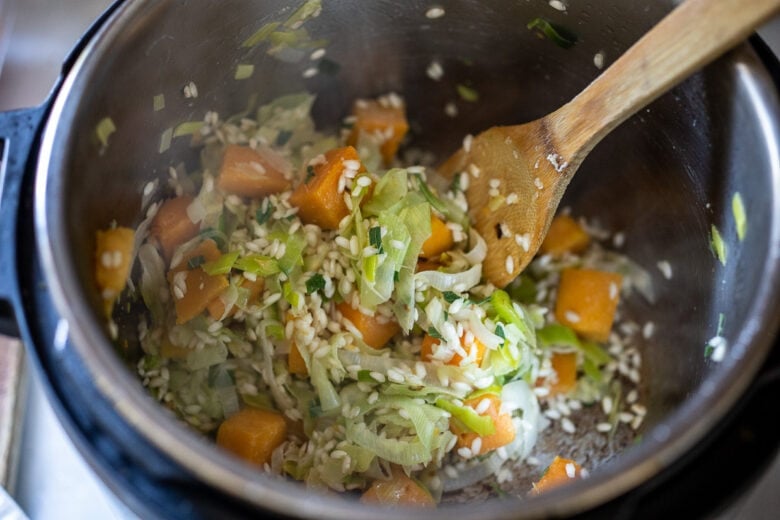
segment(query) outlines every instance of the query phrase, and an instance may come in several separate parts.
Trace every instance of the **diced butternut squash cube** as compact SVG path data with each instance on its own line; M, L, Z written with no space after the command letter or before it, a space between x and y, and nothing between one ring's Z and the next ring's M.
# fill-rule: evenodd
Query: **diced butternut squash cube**
M457 437L457 447L466 447L473 450L475 439L480 438L478 453L473 453L474 456L487 453L510 443L514 440L516 433L510 414L501 410L501 401L498 395L487 393L464 401L464 405L478 410L483 400L488 400L489 404L486 410L479 414L483 416L488 416L492 419L495 429L495 433L482 437L469 430L461 430L455 422L451 422L451 429Z
M552 462L545 471L540 480L533 484L531 494L536 495L542 493L571 481L581 476L582 472L582 468L575 461L556 456Z
M285 441L287 434L287 423L280 413L254 408L244 408L224 421L220 426L217 433L217 444L252 464L262 465L270 462L273 451Z
M304 376L308 375L308 369L297 345L293 342L290 347L290 352L288 356L288 370L293 374Z
M619 298L622 276L618 274L588 269L565 269L561 274L555 310L555 316L559 322L570 327L584 337L597 341L606 341L609 336Z
M197 235L200 228L198 223L192 222L187 213L187 209L194 199L190 196L185 195L165 201L160 207L152 222L150 229L151 236L155 238L159 244L166 262L170 261L176 248Z
M436 507L436 503L430 493L419 484L405 474L402 470L394 468L391 477L387 480L375 480L363 494L360 499L362 503L384 506L404 506L427 507Z
M447 227L446 223L431 213L431 234L422 245L420 256L429 259L435 259L443 253L452 249L454 242L452 231Z
M353 308L348 302L340 302L337 306L338 311L342 314L343 318L347 320L362 334L363 340L366 344L376 349L380 349L385 346L390 339L400 331L400 327L396 321L375 315L371 316L364 314L358 309Z
M466 359L480 367L485 354L486 348L482 342L471 334L464 333L461 337L461 345L467 354ZM426 334L423 339L420 355L422 360L431 362L434 358L433 352L434 346L440 343L440 340ZM459 367L465 358L460 354L456 352L445 364Z
M555 382L549 385L550 392L550 396L567 393L575 387L577 380L577 352L553 352L551 358L552 367L555 372Z
M210 302L207 308L210 316L215 320L219 320L231 317L238 311L238 307L234 304L226 314L225 312L225 303L221 295ZM247 300L247 305L254 303L262 292L264 288L264 278L258 278L254 281L245 278L241 283L241 288L248 291Z
M260 198L289 189L291 185L289 180L285 177L284 172L289 171L291 167L285 158L269 148L264 148L257 150L247 146L233 145L227 145L217 181L217 186L224 192L250 198Z
M199 266L191 268L189 263L202 256L203 262L214 261L220 257L221 253L213 240L205 240L183 255L181 260L168 273L168 279L173 297L178 324L185 323L204 311L213 300L219 297L229 284L226 275L209 275Z
M212 300L218 297L229 285L226 276L218 275L212 276L207 274L202 268L198 268L181 272L184 291L180 281L175 275L172 290L175 306L177 324L182 324L187 322L204 311Z
M566 253L577 253L586 249L590 242L590 237L586 231L582 228L578 222L568 215L558 215L552 221L547 234L540 247L540 252L546 254L550 254L554 256L560 256Z
M96 262L95 273L97 286L101 293L105 313L110 316L115 301L126 285L130 269L130 257L132 253L135 234L133 230L125 227L118 227L104 231L98 230L96 234Z
M393 103L388 97L377 101L359 100L354 104L353 111L355 122L347 143L353 146L357 146L360 139L365 137L373 140L378 143L385 165L391 164L401 143L409 128L405 113L403 102Z
M351 146L330 150L324 154L324 159L314 166L311 166L313 175L305 179L293 192L289 202L298 209L298 217L306 224L315 224L324 229L331 230L337 229L339 224L350 212L344 200L344 191L339 192L339 182L346 169L350 166L356 166L358 171L364 171L356 150Z

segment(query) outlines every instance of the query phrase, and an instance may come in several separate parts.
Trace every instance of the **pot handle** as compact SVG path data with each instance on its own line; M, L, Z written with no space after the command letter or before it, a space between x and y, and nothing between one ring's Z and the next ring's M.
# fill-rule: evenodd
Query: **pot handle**
M29 190L23 191L24 181L32 176L24 174L32 168L36 149L36 137L47 107L43 106L0 113L0 277L0 334L18 337L19 333L15 311L20 308L20 290L18 285L17 230L20 209L24 207L31 208L32 204Z

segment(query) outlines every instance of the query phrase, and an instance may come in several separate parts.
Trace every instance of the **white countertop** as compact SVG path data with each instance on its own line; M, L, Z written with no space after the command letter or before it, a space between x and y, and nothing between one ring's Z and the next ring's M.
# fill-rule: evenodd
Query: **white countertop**
M109 491L82 459L60 425L44 395L36 373L26 377L28 383L18 477L12 494L30 518L48 520L91 519L122 520L135 518ZM108 0L17 0L16 5L16 18L0 82L0 111L37 105L42 102L55 79L62 61L69 48L97 15L112 2ZM776 518L780 507L780 457L777 457L765 477L741 500L718 518L724 520L747 518L758 520ZM776 52L780 52L780 20L776 20L760 31Z

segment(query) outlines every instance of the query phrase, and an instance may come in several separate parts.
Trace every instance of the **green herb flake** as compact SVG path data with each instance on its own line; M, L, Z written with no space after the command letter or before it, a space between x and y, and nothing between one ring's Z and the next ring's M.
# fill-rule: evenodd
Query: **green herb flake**
M309 164L306 168L306 173L307 171L306 177L304 181L305 184L308 184L311 179L315 176L315 170L314 166L310 165Z
M286 130L281 130L278 134L276 140L276 145L280 147L284 146L289 141L293 134L292 131Z
M458 95L465 101L470 102L477 102L479 99L479 93L473 88L463 84L458 84L456 87Z
M323 410L319 400L312 400L309 409L309 413L312 418L317 418L323 414Z
M235 71L234 80L242 80L250 78L254 72L254 64L238 64Z
M735 221L737 235L739 240L743 242L747 229L747 218L744 203L740 193L736 191L732 198L732 211Z
M572 47L577 41L577 36L569 30L546 19L539 17L528 23L527 28L536 32L540 37L549 39L562 48L567 49Z
M307 294L312 294L323 289L324 289L326 283L324 277L320 273L316 273L306 281L306 288Z
M165 107L165 98L164 94L158 94L153 97L153 109L156 113L157 112L164 109Z
M377 249L378 253L380 254L384 252L382 242L381 227L376 226L369 229L369 239L370 245Z
M710 242L712 251L724 267L726 265L727 257L727 247L717 227L713 224L711 227L711 235Z
M373 379L370 374L372 372L369 370L359 370L357 374L357 379L359 382L376 383L376 380Z
M203 255L199 255L189 259L188 264L189 269L194 269L201 266L202 265L206 262L205 258Z
M457 300L461 299L461 296L460 296L456 293L452 291L445 291L443 294L444 299L449 303L452 303Z
M275 210L275 208L270 202L266 202L264 210L262 207L257 210L255 215L257 223L262 225L267 222Z
M504 330L504 329L501 324L497 324L495 330L495 335L503 339L504 340L506 340L506 336Z
M430 326L427 332L430 337L437 339L442 340L443 336L432 326Z

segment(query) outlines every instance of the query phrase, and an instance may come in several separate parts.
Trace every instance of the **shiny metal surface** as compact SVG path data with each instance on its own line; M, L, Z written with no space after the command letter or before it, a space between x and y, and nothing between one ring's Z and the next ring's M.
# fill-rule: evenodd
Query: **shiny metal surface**
M311 24L312 34L332 40L327 56L343 65L336 76L301 79L304 64L285 64L258 52L242 50L239 44L264 22L285 11L282 3L264 2L262 14L249 2L201 2L195 5L170 2L126 4L79 59L57 99L44 138L38 172L36 224L53 294L69 326L71 342L66 347L81 359L103 395L114 405L121 419L207 484L262 507L309 516L364 517L366 512L340 500L309 495L302 502L298 488L266 478L236 464L179 425L147 397L111 349L99 320L98 298L90 277L93 232L115 218L124 223L134 222L143 185L187 153L186 143L177 143L169 153L158 154L160 133L177 122L201 118L207 109L229 114L244 108L249 92L260 90L263 99L306 87L320 92L316 113L322 121L337 121L353 98L395 90L407 95L417 144L444 155L456 147L463 135L494 124L529 120L549 111L571 97L599 72L591 63L596 51L615 57L669 7L660 2L640 12L618 3L570 7L569 15L583 43L567 52L516 28L538 15L539 5L515 4L499 11L475 2L453 2L441 22L425 19L426 3L339 2ZM780 252L777 92L750 49L743 47L633 118L595 150L572 185L567 201L576 212L600 220L606 227L627 233L626 252L650 268L663 258L676 268L672 284L657 275L658 305L631 309L636 315L659 324L659 334L644 355L650 413L643 443L569 491L528 502L522 514L571 513L614 497L649 478L695 444L738 398L763 360L777 326L778 261ZM737 189L749 203L751 230L744 244L728 241L733 256L723 268L708 253L709 224L716 224L731 237L730 196ZM729 311L726 334L733 348L722 365L706 363L701 347L714 332L718 313ZM488 102L460 105L460 115L453 121L443 114L443 102L456 101L453 86L469 80ZM107 152L100 155L91 133L97 121L109 114L118 126ZM463 507L458 513L468 517L516 517L516 504L494 502L477 509ZM432 55L445 61L446 81L434 85L424 74ZM252 82L233 81L234 67L247 59L256 65ZM162 92L170 102L163 114L151 112L151 98ZM183 99L181 88L193 80L202 94L196 99ZM446 510L424 515L429 518L447 516Z

